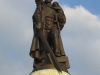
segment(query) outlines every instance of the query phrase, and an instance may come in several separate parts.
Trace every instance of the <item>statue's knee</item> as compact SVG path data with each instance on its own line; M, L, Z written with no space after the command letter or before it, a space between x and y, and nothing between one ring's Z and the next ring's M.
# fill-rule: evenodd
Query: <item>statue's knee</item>
M57 34L53 34L53 38L58 38L60 36Z

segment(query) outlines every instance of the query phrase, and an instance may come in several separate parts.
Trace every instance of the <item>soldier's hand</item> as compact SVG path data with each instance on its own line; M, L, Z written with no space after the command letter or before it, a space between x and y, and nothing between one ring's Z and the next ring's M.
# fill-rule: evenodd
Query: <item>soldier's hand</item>
M38 22L35 27L37 28L35 29L40 29L41 27L41 22Z

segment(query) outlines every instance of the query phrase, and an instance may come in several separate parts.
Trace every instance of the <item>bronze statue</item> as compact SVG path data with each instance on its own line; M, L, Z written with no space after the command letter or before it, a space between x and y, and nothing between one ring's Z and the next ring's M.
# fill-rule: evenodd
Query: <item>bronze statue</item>
M34 70L33 71L44 69L50 69L55 68L59 71L63 71L68 72L68 70L66 70L70 67L69 65L68 58L65 53L64 50L61 38L60 33L63 28L65 23L66 23L66 18L63 11L58 2L54 2L52 3L51 4L52 0L35 0L37 7L33 16L32 15L33 23L34 35L30 51L30 55L33 59L34 57L34 62L33 66Z

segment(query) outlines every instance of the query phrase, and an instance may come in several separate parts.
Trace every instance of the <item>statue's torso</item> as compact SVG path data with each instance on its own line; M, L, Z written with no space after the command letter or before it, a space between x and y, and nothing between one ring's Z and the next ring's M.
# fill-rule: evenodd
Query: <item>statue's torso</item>
M55 22L55 16L56 12L53 8L46 5L45 4L44 11L44 16L43 14L45 22L45 27L50 28L54 26L55 26L54 20Z

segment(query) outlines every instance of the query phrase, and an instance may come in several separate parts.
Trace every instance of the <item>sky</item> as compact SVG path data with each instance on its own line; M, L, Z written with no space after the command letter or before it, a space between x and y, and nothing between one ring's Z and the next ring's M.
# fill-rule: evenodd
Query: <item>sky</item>
M68 69L71 75L100 75L100 31L100 13L99 6L100 0L87 0L89 1L83 0L55 0L57 1L61 4L60 5L63 9L67 19L66 23L62 31L61 30L61 35L64 47L65 52L69 59L70 67L70 69ZM0 0L0 75L29 75L33 68L33 60L29 55L29 53L32 41L33 35L32 16L35 10L36 6L34 2L34 0L19 0L21 1L15 0Z

